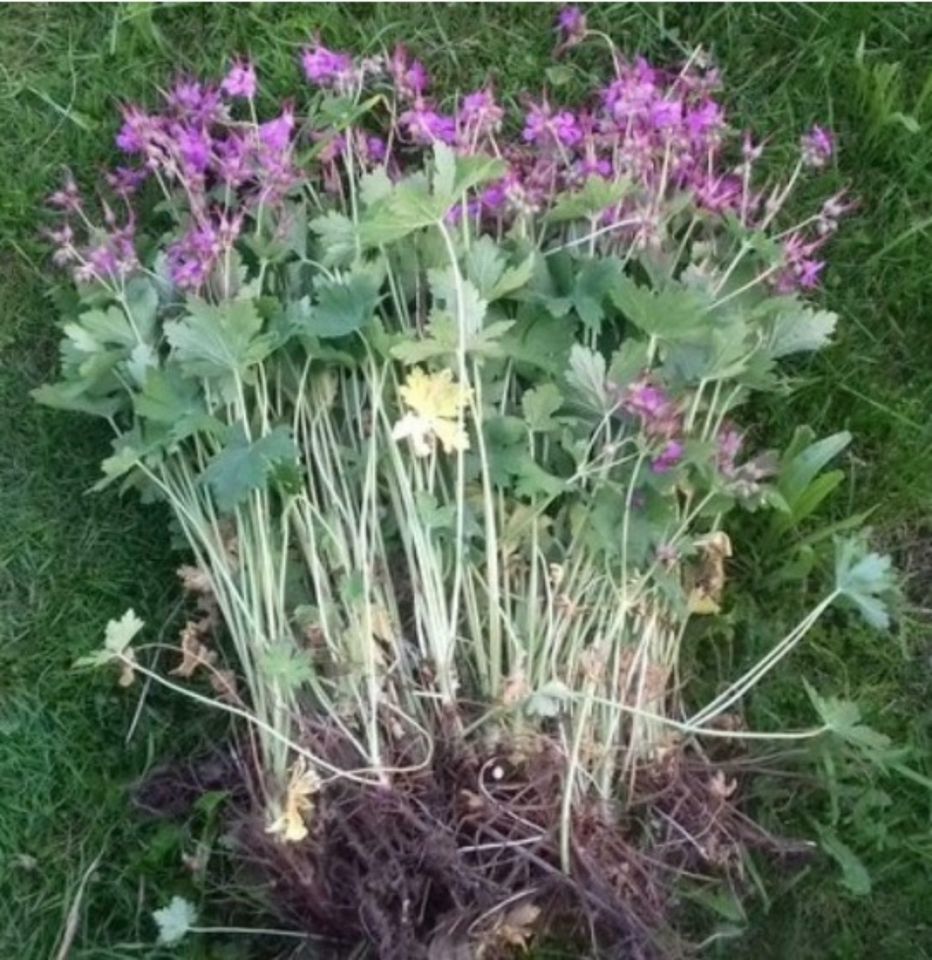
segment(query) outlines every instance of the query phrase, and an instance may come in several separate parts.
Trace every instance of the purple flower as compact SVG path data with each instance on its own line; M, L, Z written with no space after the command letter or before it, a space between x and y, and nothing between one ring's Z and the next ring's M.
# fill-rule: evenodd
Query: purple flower
M719 132L724 125L724 113L720 105L712 100L705 100L701 106L690 108L685 115L685 122L690 138L695 141L705 141Z
M387 153L387 145L385 139L377 135L367 135L364 140L365 146L365 151L369 160L374 163L379 164L385 161Z
M684 447L682 443L676 440L669 440L660 454L655 459L651 461L651 468L654 473L662 474L668 472L672 469L681 461L684 451Z
M279 117L261 124L259 128L259 138L261 143L270 150L277 152L282 152L289 146L291 137L295 124L295 119L293 109L290 104L285 104Z
M409 61L407 50L403 45L398 44L389 60L389 66L397 93L400 98L408 100L415 100L423 96L429 85L429 77L425 68L419 61Z
M578 120L572 112L564 111L553 117L552 122L553 131L557 139L565 146L573 147L583 139L583 133Z
M570 5L561 9L557 16L557 30L560 35L563 44L567 46L579 43L585 36L587 27L585 15L578 6Z
M257 78L254 66L247 60L235 61L221 84L222 91L231 97L236 98L240 97L252 100L256 94L257 86Z
M222 217L215 222L208 220L194 226L177 241L168 248L167 257L169 274L173 282L180 288L186 290L196 290L204 285L222 256L233 244L240 231L242 222L241 216L228 218Z
M116 195L126 199L137 191L139 187L150 174L146 169L135 169L119 166L105 174L105 176L109 187Z
M250 143L245 136L231 132L225 139L215 141L214 146L217 155L216 166L217 173L223 182L232 187L238 187L248 180L252 174L250 159L252 148Z
M650 106L650 122L656 129L664 129L676 126L681 122L683 105L681 100L675 99L659 99Z
M715 457L717 465L723 475L730 477L734 475L736 468L736 459L743 445L743 436L738 430L729 426L722 430L716 438L716 452Z
M622 405L628 411L636 414L645 420L657 419L666 415L670 407L670 400L664 390L645 381L638 381L630 386L625 395Z
M823 168L834 153L834 137L830 131L815 124L810 131L801 138L801 157L804 165L813 168Z
M537 143L542 139L547 130L547 122L550 113L541 107L533 106L529 111L525 119L525 125L522 135L525 141L531 143Z
M82 200L78 186L70 172L66 176L62 187L50 195L47 199L49 205L68 212L76 212L82 207Z
M138 153L146 151L150 145L154 134L159 130L159 121L154 117L150 116L134 105L127 104L121 108L124 121L116 137L116 144L124 153Z
M456 133L456 125L453 117L439 114L434 110L422 105L417 107L402 114L399 119L400 123L414 143L422 145L430 145L436 141L451 144L455 141Z
M220 119L223 114L219 91L204 86L196 80L183 78L178 80L166 96L166 102L179 118L189 119L199 124L208 124Z
M184 126L179 126L173 131L178 152L181 158L182 164L187 172L202 173L209 167L211 156L211 143L205 131Z
M494 132L500 127L504 112L496 103L492 92L488 89L480 89L464 96L462 103L459 116L468 133L472 136L480 136Z
M490 185L484 189L479 199L484 212L495 214L500 213L505 207L507 200L506 186L505 181L500 181Z
M532 106L527 115L522 136L526 142L541 144L552 138L564 146L575 147L583 138L583 132L578 120L572 112L566 110L552 116L548 106Z
M332 51L318 42L314 47L305 49L302 55L302 64L307 79L318 86L343 88L349 85L354 72L352 59L348 54Z

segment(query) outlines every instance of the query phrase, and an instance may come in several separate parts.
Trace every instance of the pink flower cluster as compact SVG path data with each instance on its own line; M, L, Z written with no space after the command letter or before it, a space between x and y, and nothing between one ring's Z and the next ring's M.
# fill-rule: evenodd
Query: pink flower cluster
M263 229L284 222L286 201L305 182L328 194L346 197L348 177L381 164L393 180L421 166L435 143L447 144L460 154L491 154L507 161L506 175L448 211L450 223L469 219L476 229L497 231L516 218L545 213L561 196L593 179L626 185L622 196L597 213L593 223L599 252L615 253L662 244L673 199L689 195L699 219L731 218L750 230L766 230L787 199L789 186L757 187L755 170L763 150L746 132L738 141L717 98L720 74L698 56L680 70L661 70L641 58L615 57L613 76L579 107L558 106L546 97L526 101L518 132L507 132L504 110L490 85L465 94L451 111L430 96L431 82L425 67L400 45L389 55L358 60L316 40L303 51L299 61L309 85L347 97L379 92L395 103L380 125L368 116L347 131L315 130L300 119L292 102L282 104L277 115L260 123L254 111L260 82L249 60L236 60L218 85L181 77L166 93L158 111L128 103L115 143L131 162L107 174L108 189L127 206L125 221L93 228L74 184L54 194L51 202L65 213L65 225L52 233L58 262L72 266L78 279L111 283L137 267L131 197L146 180L157 184L182 231L168 246L170 279L183 290L203 288L248 224L261 220ZM781 293L818 284L825 264L816 256L850 206L837 194L820 212L782 235L783 261L767 277ZM798 170L826 166L835 148L831 132L815 126L802 139ZM557 14L558 54L582 43L590 36L584 12L569 6ZM294 155L300 147L314 147L315 161L299 168Z

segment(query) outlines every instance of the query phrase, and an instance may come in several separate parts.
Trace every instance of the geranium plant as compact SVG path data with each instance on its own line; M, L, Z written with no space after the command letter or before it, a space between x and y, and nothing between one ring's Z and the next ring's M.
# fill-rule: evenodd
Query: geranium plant
M848 442L845 434L778 454L750 447L740 408L755 391L786 392L784 358L826 346L837 318L805 303L825 268L820 253L849 204L837 194L796 225L785 219L794 184L832 158L834 137L818 126L803 136L798 161L785 180L763 183L757 172L763 144L730 128L718 95L720 76L699 51L675 71L624 58L609 41L609 80L573 109L543 95L509 116L489 85L442 109L423 66L404 50L360 61L314 41L300 57L308 88L261 120L255 66L240 59L218 85L180 78L155 110L127 104L116 144L126 157L93 203L70 180L50 200L65 216L52 233L56 262L73 270L77 297L63 327L62 380L36 391L42 403L104 416L115 432L103 479L166 501L191 554L182 576L201 608L183 629L173 678L155 670L137 617L114 623L95 663L117 662L127 683L136 671L242 719L258 828L243 831L242 844L283 876L283 897L305 924L343 940L368 936L383 957L490 955L524 943L547 924L574 929L582 906L594 945L650 952L667 917L674 873L738 882L745 843L765 843L736 806L735 786L704 746L726 739L807 738L827 731L744 730L735 714L745 696L792 650L829 606L845 598L882 627L890 565L854 540L839 543L836 582L782 641L706 703L696 702L683 666L695 617L716 616L725 602L732 511L769 509L792 525L830 491L818 472ZM605 41L573 7L560 13L560 50Z

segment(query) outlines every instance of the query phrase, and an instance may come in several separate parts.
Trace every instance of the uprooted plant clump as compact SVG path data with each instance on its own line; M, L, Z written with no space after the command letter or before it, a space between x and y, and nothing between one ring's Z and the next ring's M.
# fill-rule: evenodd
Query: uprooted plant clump
M516 130L488 86L463 97L449 115L430 97L427 71L404 50L360 61L314 42L301 61L315 92L305 110L290 101L263 121L254 65L238 60L218 87L183 77L154 112L127 104L116 143L130 160L107 177L108 193L92 204L71 180L50 199L65 217L51 235L76 284L63 328L62 380L36 391L41 402L104 417L116 434L102 480L167 502L189 557L181 578L199 606L173 647L180 661L163 674L133 610L108 625L103 648L83 662L118 665L124 686L139 674L239 721L254 826L241 839L273 875L297 922L370 942L383 957L493 955L553 928L572 927L597 950L651 953L683 883L737 883L743 850L768 840L737 809L729 778L707 745L819 737L853 720L815 698L823 723L810 731L748 731L732 716L742 700L795 648L829 607L844 603L883 628L891 566L855 536L836 542L834 580L805 618L736 678L722 677L703 704L689 675L696 621L718 616L726 602L732 512L771 511L770 538L786 539L840 480L823 469L851 438L800 433L783 454L753 445L739 415L749 395L787 393L784 358L824 347L837 318L804 302L826 265L819 256L849 204L838 194L796 224L782 222L795 183L831 161L834 138L818 126L803 136L798 161L786 179L760 183L761 143L731 130L716 94L722 79L700 51L676 71L625 58L573 8L560 14L561 52L588 41L604 47L610 79L577 109L533 101ZM825 560L824 543L810 537L797 572Z

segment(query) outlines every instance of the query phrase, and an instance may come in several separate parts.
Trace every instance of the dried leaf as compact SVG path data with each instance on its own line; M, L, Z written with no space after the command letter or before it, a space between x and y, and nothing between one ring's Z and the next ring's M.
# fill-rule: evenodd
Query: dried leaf
M277 836L283 842L293 843L302 841L308 834L307 820L313 809L312 796L318 792L320 785L319 779L302 757L294 764L281 813L266 828L267 833Z
M182 657L181 663L170 672L171 675L187 678L191 678L199 666L211 666L215 661L217 656L215 651L210 650L201 640L203 633L203 621L188 621L182 630L180 636L180 649Z

